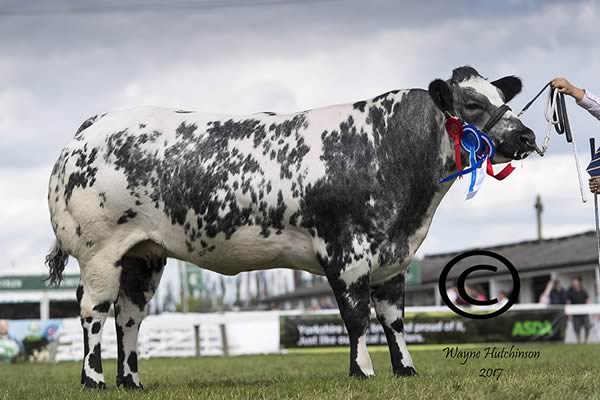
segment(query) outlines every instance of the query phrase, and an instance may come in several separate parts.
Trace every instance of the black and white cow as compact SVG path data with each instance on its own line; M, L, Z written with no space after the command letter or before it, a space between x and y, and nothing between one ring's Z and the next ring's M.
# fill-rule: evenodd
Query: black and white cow
M350 375L363 377L375 374L365 343L371 303L387 337L394 374L403 376L416 374L403 337L404 279L406 267L424 239L436 209L451 184L438 184L439 179L454 170L453 148L444 127L445 111L482 127L495 110L521 91L521 80L511 76L490 83L469 66L455 69L450 81L435 80L428 89L395 90L368 100L285 115L262 113L244 116L228 116L150 107L99 115L86 120L56 162L49 181L49 204L52 225L58 242L47 258L52 282L59 283L69 254L78 259L82 278L78 291L85 350L81 380L86 387L105 388L100 348L102 328L110 308L114 304L118 341L118 385L140 389L136 349L138 332L145 308L157 288L167 257L177 258L229 276L245 271L281 267L300 269L328 277L350 337ZM506 113L489 133L497 146L497 162L526 157L535 147L535 136L511 111Z

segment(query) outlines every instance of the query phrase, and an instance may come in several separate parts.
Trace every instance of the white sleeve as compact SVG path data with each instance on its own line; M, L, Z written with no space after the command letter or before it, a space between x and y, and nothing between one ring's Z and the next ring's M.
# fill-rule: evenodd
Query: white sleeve
M585 89L585 94L581 101L576 103L583 108L591 114L596 118L600 120L600 97L593 94L586 90Z

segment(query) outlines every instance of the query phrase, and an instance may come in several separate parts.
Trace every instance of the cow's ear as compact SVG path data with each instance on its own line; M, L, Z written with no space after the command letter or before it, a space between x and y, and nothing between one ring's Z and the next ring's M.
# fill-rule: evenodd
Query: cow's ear
M450 88L446 82L440 79L436 79L430 83L428 90L429 94L435 103L442 112L452 114L454 109L453 102L452 93Z
M507 76L492 82L491 83L499 89L505 102L507 103L519 93L521 92L522 86L522 82L518 77L514 76Z

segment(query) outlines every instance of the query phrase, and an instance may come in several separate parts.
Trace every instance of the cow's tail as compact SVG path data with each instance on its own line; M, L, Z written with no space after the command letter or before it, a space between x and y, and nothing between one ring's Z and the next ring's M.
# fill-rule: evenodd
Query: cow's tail
M63 272L68 262L69 254L63 249L58 241L56 241L54 246L46 257L44 262L49 269L49 275L47 279L51 286L59 286L63 278Z

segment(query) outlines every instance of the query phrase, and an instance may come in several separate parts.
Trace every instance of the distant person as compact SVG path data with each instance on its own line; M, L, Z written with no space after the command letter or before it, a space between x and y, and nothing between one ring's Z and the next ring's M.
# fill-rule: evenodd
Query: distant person
M487 297L483 288L481 285L478 285L474 287L474 294L473 298L476 300L482 301L486 301L487 299Z
M550 294L552 290L553 286L553 280L549 280L546 285L545 289L544 290L540 296L538 302L541 304L546 304L546 305L550 304Z
M501 289L502 290L498 290L496 297L498 302L498 305L501 307L505 305L508 301L508 299L507 295L505 291Z
M588 314L581 314L572 316L573 327L576 335L577 343L587 343L591 326ZM571 285L567 292L566 296L568 304L585 304L590 302L588 294L582 287L580 277L572 279ZM581 332L584 331L584 337L581 341Z
M561 285L559 280L554 280L552 288L549 295L550 299L550 305L563 305L567 303L567 294L565 290Z
M468 303L459 295L458 290L455 284L451 284L449 288L447 290L447 294L450 301L452 303L456 305L468 305Z
M457 304L457 300L459 296L458 293L458 291L455 285L451 285L448 289L447 287L447 294L448 298L452 304Z
M4 320L0 320L0 362L10 362L14 361L21 351L20 348L19 341L12 337L9 333L9 328L8 321Z
M321 299L320 302L320 308L323 309L332 309L336 307L334 303L331 300L327 299Z
M478 293L475 287L471 286L465 284L465 291L468 296L469 297L473 299L477 299L478 295ZM469 303L466 301L465 300L466 305L472 306L474 304Z

